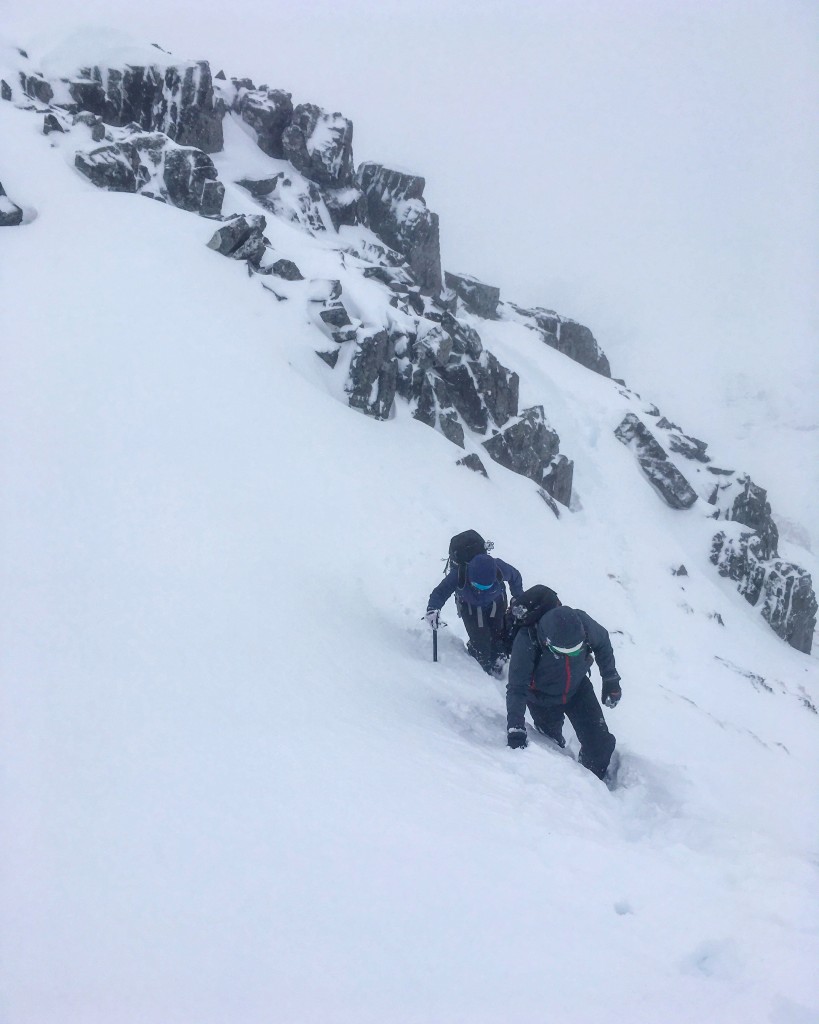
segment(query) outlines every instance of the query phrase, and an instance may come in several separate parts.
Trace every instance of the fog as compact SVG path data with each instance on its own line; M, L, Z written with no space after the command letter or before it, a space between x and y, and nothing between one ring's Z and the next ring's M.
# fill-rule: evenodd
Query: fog
M32 0L3 17L3 33L38 53L48 32L85 23L112 26L158 43L179 56L209 59L215 68L290 90L296 102L312 100L352 118L356 161L375 159L425 175L427 203L440 214L444 266L500 285L503 298L553 308L589 325L611 359L612 370L689 431L711 440L722 458L750 471L769 489L775 508L810 525L819 492L817 249L819 217L815 185L818 176L819 8L813 3L710 0L598 3L477 3L473 0L265 3L170 0L133 5L107 0Z

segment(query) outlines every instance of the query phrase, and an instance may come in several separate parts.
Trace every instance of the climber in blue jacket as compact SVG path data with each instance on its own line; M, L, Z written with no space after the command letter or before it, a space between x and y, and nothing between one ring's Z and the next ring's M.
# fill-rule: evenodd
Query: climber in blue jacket
M459 580L459 567L455 564L430 595L425 618L433 630L439 626L440 612L447 600L455 593L457 614L463 619L469 637L467 650L488 674L500 676L509 653L506 582L514 598L523 594L522 576L516 568L502 560L486 554L477 554L466 564L466 570Z

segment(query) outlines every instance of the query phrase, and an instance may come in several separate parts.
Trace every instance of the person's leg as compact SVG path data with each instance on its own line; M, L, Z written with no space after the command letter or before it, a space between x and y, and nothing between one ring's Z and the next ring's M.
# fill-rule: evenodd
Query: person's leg
M565 740L563 736L564 712L562 706L542 706L529 703L528 707L536 730L551 739L561 747L565 747Z
M565 707L566 713L576 733L581 745L578 761L600 778L604 776L616 743L615 737L609 731L590 679L586 676L572 700Z
M478 618L475 614L470 614L470 610L465 608L463 617L463 621L469 637L469 642L467 646L468 653L476 660L487 673L493 674L495 663L492 647L492 636L491 629L488 624L479 625Z

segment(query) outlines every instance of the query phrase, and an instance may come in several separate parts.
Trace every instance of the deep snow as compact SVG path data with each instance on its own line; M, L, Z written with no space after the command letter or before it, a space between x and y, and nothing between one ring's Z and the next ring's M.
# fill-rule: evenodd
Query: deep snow
M457 450L398 405L394 419L377 424L344 406L338 375L314 356L318 338L300 302L278 303L239 265L206 249L214 224L139 197L98 192L71 170L36 118L0 104L0 137L16 154L1 176L10 196L37 213L29 225L0 234L3 581L3 950L1 1019L6 1024L278 1022L340 1024L525 1020L804 1024L819 1019L817 858L819 727L816 661L786 647L706 561L713 523L663 506L612 432L630 403L617 389L508 324L480 325L485 344L522 377L521 403L541 402L576 467L577 510L556 521L530 483L491 464L489 482L454 465ZM607 718L620 743L621 786L611 792L568 757L535 737L524 752L506 750L503 683L489 679L465 656L452 606L436 666L421 617L451 534L470 525L482 531L531 584L545 581L612 630L625 698ZM271 221L274 244L314 274L339 271L338 256ZM374 292L349 280L360 313L371 310ZM239 137L221 163L246 159ZM231 189L224 209L250 199Z

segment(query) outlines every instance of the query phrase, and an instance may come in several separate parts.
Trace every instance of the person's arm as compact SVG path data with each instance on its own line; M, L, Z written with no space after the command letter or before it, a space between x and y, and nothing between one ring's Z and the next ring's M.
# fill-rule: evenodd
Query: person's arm
M522 575L514 566L496 557L496 562L502 573L504 580L508 582L513 597L520 597L523 592Z
M595 657L602 680L602 699L604 703L611 707L615 706L619 700L622 693L620 677L616 668L614 654L608 631L583 611L576 610L585 627L587 641Z
M507 707L507 733L511 730L521 730L525 734L525 716L527 697L535 665L535 649L527 629L521 629L514 640L509 668L506 697Z
M434 610L440 610L455 591L457 585L458 575L458 571L457 567L453 567L438 585L430 594L427 607L427 611Z

